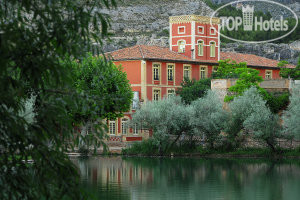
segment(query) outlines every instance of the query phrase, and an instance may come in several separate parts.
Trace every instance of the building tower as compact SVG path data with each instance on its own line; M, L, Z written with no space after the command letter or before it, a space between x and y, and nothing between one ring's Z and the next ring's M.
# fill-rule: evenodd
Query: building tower
M212 18L204 16L194 15L185 15L183 16L173 16L169 18L170 30L170 50L181 53L193 59L197 60L218 61L220 54L220 39L219 30L220 18Z

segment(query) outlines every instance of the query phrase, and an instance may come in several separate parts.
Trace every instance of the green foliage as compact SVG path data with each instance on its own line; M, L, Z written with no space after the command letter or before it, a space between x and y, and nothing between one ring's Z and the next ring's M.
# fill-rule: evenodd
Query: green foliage
M231 113L230 119L228 124L228 128L226 131L228 134L229 141L236 147L239 147L237 136L242 133L241 132L253 134L254 138L264 141L274 152L275 150L276 142L276 138L280 137L280 132L279 117L271 112L269 108L266 106L266 102L261 95L259 91L254 87L252 87L246 91L245 91L243 95L235 98L229 105Z
M181 98L177 96L174 96L167 99L156 101L148 102L133 114L131 122L132 125L136 124L140 127L148 129L153 131L153 138L155 141L160 153L164 152L174 144L169 141L171 135L175 135L177 137L174 143L177 141L182 134L192 134L191 131L192 130L189 124L189 118L191 114L191 110L189 106L184 105L181 101Z
M260 95L256 93L257 91L258 90L253 87L250 89L245 91L243 95L241 96L236 97L233 101L229 103L230 116L228 121L227 122L225 131L227 134L227 143L226 145L228 149L235 149L240 147L241 143L243 140L243 131L244 127L243 124L246 119L254 112L256 111L258 107L263 107L264 103L261 99Z
M281 67L280 74L281 77L286 78L290 78L296 80L300 80L300 55L298 59L298 63L296 67L297 68L286 68L286 66L288 63L287 61L283 61L278 63L278 67Z
M135 155L139 154L146 155L156 155L160 152L158 152L158 147L156 141L152 138L148 138L150 139L144 140L141 142L136 142L132 144L129 148L123 149L122 150L122 154L129 155Z
M240 74L240 76L235 85L232 86L228 89L229 91L234 93L236 95L225 97L225 102L228 101L232 100L235 96L239 96L239 95L243 94L243 92L253 86L259 88L258 84L263 81L263 79L260 75L259 77L259 71L254 69L246 68L238 68L237 70L236 68L236 73Z
M236 72L236 69L240 69L245 70L247 67L246 63L242 62L243 63L237 63L234 61L232 61L229 59L225 60L221 60L219 61L219 65L216 72L213 72L212 77L214 79L223 79L234 78L238 78L240 77L240 73L239 75L237 70Z
M191 125L197 133L197 135L204 135L208 144L211 149L213 149L215 144L220 137L221 130L223 130L225 126L225 123L227 119L227 113L223 110L221 101L213 91L209 90L204 97L198 99L191 104L192 108L192 113L190 121Z
M290 99L290 103L287 109L284 113L283 118L283 128L284 126L283 133L286 134L291 135L297 138L300 138L300 87L298 86L299 87L294 87L292 90L291 98Z
M253 86L257 87L261 90L264 90L260 88L259 87L259 83L263 81L263 77L259 76L259 71L254 69L248 68L247 69L247 64L243 62L239 63L234 62L236 61L224 60L220 60L219 65L217 69L217 72L213 73L213 78L238 78L235 85L231 86L228 90L234 94L232 95L226 96L224 100L226 102L228 102L232 100L236 97L242 95L244 91L248 89Z
M176 93L179 94L185 104L191 104L191 102L195 100L204 96L205 92L211 88L211 79L207 78L205 79L201 79L197 81L193 79L194 80L187 79L186 77L181 84L182 87L177 89Z
M80 62L72 61L71 63L74 75L73 75L75 80L74 85L76 88L77 92L85 96L94 97L91 99L87 99L91 102L84 102L91 105L95 107L98 117L102 118L115 119L119 117L122 117L124 112L130 110L130 106L132 101L133 95L129 81L125 72L122 72L121 66L115 66L111 61L107 61L102 57L94 57L90 54ZM75 113L76 117L80 117L80 121L83 118L89 120L89 110L83 109L85 113Z
M246 63L242 63L230 62L230 60L219 60L219 66L216 72L212 74L213 78L225 79L230 78L238 78L235 85L232 86L227 90L233 94L225 97L224 101L227 102L232 101L236 97L242 95L244 91L254 86L258 89L260 93L267 102L268 107L270 108L273 113L277 113L286 107L288 103L288 95L287 93L279 95L276 95L269 93L263 88L259 87L259 83L263 81L263 77L259 76L259 71L254 69L248 68L247 67Z
M84 199L84 194L80 191L78 171L65 154L68 148L72 148L73 140L80 138L73 134L73 118L70 114L69 110L81 110L80 104L87 100L85 109L92 113L97 112L89 96L84 97L74 89L73 84L72 68L68 65L64 65L61 61L66 61L71 57L78 58L82 57L85 50L89 49L91 42L101 43L101 37L106 35L109 24L109 17L100 12L101 8L111 8L116 6L115 0L95 0L92 4L88 1L71 0L39 1L24 0L20 1L14 0L2 0L0 4L0 118L0 151L1 155L0 162L0 199ZM35 163L27 164L28 159L32 159Z
M155 140L151 138L148 139L141 142L136 142L129 147L124 149L122 149L122 154L125 155L148 155L146 156L160 155L160 152L158 151L158 147L156 144ZM169 155L174 154L178 155L186 153L195 153L197 150L195 143L191 143L188 141L184 141L186 142L177 143L165 151L164 150L164 155Z
M260 93L263 97L264 100L266 100L266 105L268 106L272 113L277 113L287 108L287 107L289 103L289 94L288 92L280 94L276 94L268 93L268 92L264 90L264 91Z

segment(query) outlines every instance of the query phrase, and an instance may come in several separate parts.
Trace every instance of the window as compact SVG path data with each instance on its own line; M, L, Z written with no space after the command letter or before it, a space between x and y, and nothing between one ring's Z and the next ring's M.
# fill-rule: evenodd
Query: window
M121 123L122 133L123 134L125 134L123 135L127 134L128 128L128 124L127 126L128 119L124 118L123 118Z
M270 70L266 70L265 77L265 79L272 79L272 71Z
M158 101L159 100L161 95L160 94L160 90L156 89L154 89L153 92L153 99L154 101Z
M191 79L191 67L189 66L184 66L184 71L183 72L184 80L186 78Z
M175 95L175 90L173 89L168 89L167 94L168 99L169 98Z
M204 32L204 27L202 26L198 26L198 32L199 34L203 34Z
M159 74L160 70L160 65L158 64L154 64L153 67L153 80L160 80L160 72Z
M167 69L168 81L173 81L174 79L174 65L168 65Z
M179 40L178 43L178 52L183 53L185 52L185 41L183 40Z
M216 29L213 27L211 27L210 30L210 34L212 35L216 35Z
M114 121L109 121L109 132L111 135L115 135L116 133L116 122Z
M137 124L134 124L133 130L133 134L136 135L138 135L138 131L139 133L138 128Z
M202 41L198 41L198 56L203 56L203 54L204 42Z
M207 78L207 67L205 66L200 66L200 78L202 79Z
M179 26L178 29L178 34L184 34L185 32L185 27L183 26Z
M210 42L210 57L215 57L215 53L216 43L214 42Z

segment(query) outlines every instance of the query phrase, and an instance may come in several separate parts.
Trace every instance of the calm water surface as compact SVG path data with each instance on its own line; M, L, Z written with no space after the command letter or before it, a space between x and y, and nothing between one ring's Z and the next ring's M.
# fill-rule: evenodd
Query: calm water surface
M92 157L85 159L72 159L80 170L83 186L95 195L97 199L133 199L142 200L147 199L182 200L186 199L215 200L300 200L300 161L294 161L275 162L271 161L236 159L211 159L189 158L133 158L111 157Z

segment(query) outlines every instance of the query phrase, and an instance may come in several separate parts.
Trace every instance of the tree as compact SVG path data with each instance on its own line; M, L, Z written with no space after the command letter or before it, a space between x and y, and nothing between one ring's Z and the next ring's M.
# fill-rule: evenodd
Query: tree
M239 63L234 62L236 61L232 61L228 60L220 60L217 72L213 73L213 78L238 78L235 85L232 86L227 90L233 93L233 95L229 95L225 97L224 102L228 102L232 100L237 96L239 96L243 94L243 92L253 86L254 86L261 89L259 90L264 90L259 87L259 83L263 81L263 77L259 76L259 71L254 69L248 68L247 69L247 64L243 62Z
M221 101L216 94L212 90L208 90L205 96L196 100L191 104L192 108L192 112L190 121L191 127L195 127L197 131L198 135L204 134L205 138L208 143L210 148L213 149L217 140L219 139L221 131L226 127L224 126L227 119L227 113L223 110Z
M233 101L229 103L229 106L230 116L226 126L225 132L227 133L227 137L229 145L228 148L231 149L237 148L239 147L241 142L242 142L244 131L243 132L244 127L243 124L246 119L254 112L258 109L258 108L263 107L264 103L265 102L261 101L261 96L257 93L257 89L253 87L249 88L251 89L245 91L243 95L241 96L236 97Z
M104 131L97 135L97 139L91 136L93 132L92 124L94 126L98 124L100 120L107 119L115 119L123 116L123 113L129 110L132 102L133 94L126 73L122 71L122 66L115 66L111 61L107 61L101 56L92 56L91 54L87 54L87 56L80 61L73 60L73 61L63 63L66 65L71 65L74 80L73 84L77 93L81 94L85 99L79 103L78 109L70 111L74 119L74 124L81 127L81 135L85 136L90 129L89 136L80 141L79 145L83 148L83 144L87 148L91 146L98 147L100 144L106 146L102 139L106 136Z
M205 92L211 88L211 79L207 78L205 79L201 79L197 81L193 79L193 81L187 78L183 80L183 81L181 84L182 87L177 89L176 93L179 94L185 104L191 104L191 102L195 100L204 96Z
M156 142L157 147L160 149L160 153L162 153L172 146L183 134L190 134L191 130L192 130L189 124L190 115L191 111L190 107L182 104L180 97L176 96L164 99L157 101L148 102L135 112L132 117L131 124L136 124L144 129L149 129L153 131L153 137ZM171 144L169 140L171 135L175 135L176 138Z
M212 76L215 78L237 78L236 84L232 86L227 90L233 94L231 94L226 96L224 100L226 102L232 101L236 97L241 95L248 89L253 86L257 88L263 97L267 102L268 107L270 108L273 113L277 113L286 107L288 103L288 99L289 93L277 94L273 94L268 92L264 89L258 85L263 81L263 77L259 76L259 71L254 69L248 68L247 67L246 63L236 63L235 61L225 60L220 60L218 70Z
M122 72L122 67L114 65L111 61L107 61L102 57L97 56L95 57L89 54L81 62L73 61L71 63L74 74L75 81L74 84L78 93L95 98L91 100L94 105L99 118L115 119L123 116L123 113L130 110L130 106L132 102L133 95L126 72ZM90 118L86 113L81 117Z
M0 162L0 199L83 199L83 194L79 187L79 180L78 173L75 167L65 154L69 146L68 142L73 140L73 120L68 110L76 110L79 103L84 101L82 95L77 93L73 86L72 69L60 62L71 57L78 58L84 56L83 52L90 47L92 42L101 43L101 38L107 35L108 17L100 12L101 7L109 8L116 7L115 0L102 0L88 1L72 0L38 1L24 0L20 1L14 0L1 0L0 5L0 119L0 151L1 155ZM33 120L28 120L24 114L31 110ZM85 109L96 112L92 105ZM33 164L28 163L29 159L35 160Z
M286 134L291 135L297 138L300 138L300 87L298 86L299 87L294 87L292 90L292 94L290 98L290 103L287 109L284 113L283 118L283 133Z
M298 63L296 67L297 68L288 68L285 66L289 63L286 61L282 61L278 63L278 67L281 67L280 72L280 76L284 78L291 78L295 80L300 80L300 55L298 59Z
M280 137L280 132L279 117L271 112L269 108L266 105L266 101L262 97L259 92L255 87L250 87L241 97L236 97L230 105L229 105L231 113L231 119L229 122L229 128L227 129L229 137L232 142L237 137L239 133L243 130L244 133L251 133L256 138L266 143L271 149L274 153L277 142L276 143L276 138ZM239 143L235 145L238 147Z

